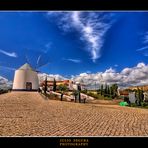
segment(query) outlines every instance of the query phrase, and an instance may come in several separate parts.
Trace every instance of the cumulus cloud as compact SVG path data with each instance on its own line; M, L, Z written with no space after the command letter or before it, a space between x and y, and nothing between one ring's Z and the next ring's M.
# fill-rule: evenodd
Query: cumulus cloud
M55 80L59 81L57 80L63 80L68 79L58 74L54 74L56 75L52 74L41 73L37 75L39 76L38 77L40 82L46 79L45 78L47 75L47 80L52 81L53 81L54 77L55 79Z
M6 84L8 81L9 80L1 76L0 77L0 85Z
M0 49L0 53L1 53L10 57L12 57L16 58L17 56L18 55L14 52L10 53L11 52L7 52L5 51Z
M111 26L112 23L110 19L110 22L109 20L111 17L111 15L103 13L104 12L85 12L77 11L73 11L71 12L48 12L47 14L49 18L52 17L57 17L58 19L58 25L63 31L68 32L72 30L73 29L77 30L80 34L80 39L84 41L87 45L87 50L90 54L92 61L94 62L99 58L101 57L101 49L103 46L104 42L104 38L106 33Z
M11 88L12 86L12 81L10 81L7 79L1 76L0 77L0 88L2 89L7 88Z
M148 65L147 65L143 63L138 63L135 67L129 68L125 68L120 72L116 72L116 70L111 68L108 69L104 72L100 72L92 74L85 73L81 73L81 74L76 76L72 78L75 81L79 81L79 82L83 81L86 85L90 86L98 84L97 86L98 88L100 84L111 84L117 83L120 87L132 86L139 85L148 85Z
M78 82L84 83L88 88L95 89L95 88L98 89L101 85L102 83L103 85L107 84L111 85L117 83L120 88L124 87L133 86L148 85L148 65L144 64L146 63L140 62L142 63L139 63L135 66L130 68L128 67L125 68L119 72L112 68L107 69L103 72L91 73L81 73L78 75L73 75L71 76L71 80ZM55 75L49 74L48 76L48 80L53 80L54 78L57 80L63 80L68 79L60 75ZM39 78L41 81L45 79L46 74L44 72L43 74L39 74Z

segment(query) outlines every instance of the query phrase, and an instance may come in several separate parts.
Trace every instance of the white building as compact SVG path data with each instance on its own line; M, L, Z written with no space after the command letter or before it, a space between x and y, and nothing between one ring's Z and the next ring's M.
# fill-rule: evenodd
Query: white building
M72 83L70 84L72 85L69 85L70 90L78 90L78 88L79 86L81 90L84 90L85 89L85 85L79 82L74 82Z
M28 91L34 91L38 90L39 86L39 82L37 72L34 70L32 68L29 64L26 63L17 70L15 72L13 84L13 90L20 90L20 91L22 90L25 91L23 90Z
M129 100L131 103L135 103L136 101L136 97L135 92L130 92L129 95Z
M147 102L148 102L148 92L144 92L144 101Z

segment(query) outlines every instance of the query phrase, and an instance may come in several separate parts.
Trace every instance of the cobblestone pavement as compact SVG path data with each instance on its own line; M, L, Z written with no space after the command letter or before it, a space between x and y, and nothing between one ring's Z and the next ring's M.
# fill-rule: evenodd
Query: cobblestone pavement
M39 94L35 92L13 92L1 95L0 96L0 136L148 136L148 109L139 109L135 108L121 107L117 105L109 105L87 104L61 101L53 100L46 100Z

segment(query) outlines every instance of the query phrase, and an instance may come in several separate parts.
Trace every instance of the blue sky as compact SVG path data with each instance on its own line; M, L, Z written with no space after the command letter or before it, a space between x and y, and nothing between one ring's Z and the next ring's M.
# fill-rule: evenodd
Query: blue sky
M0 76L13 81L14 71L15 70L28 61L33 67L38 69L40 72L50 74L58 74L70 78L72 75L77 76L83 73L94 74L100 72L104 72L108 69L113 69L116 73L120 73L126 68L134 68L139 63L143 63L146 67L148 63L148 12L85 12L81 11L61 12L25 12L18 11L14 12L0 12Z

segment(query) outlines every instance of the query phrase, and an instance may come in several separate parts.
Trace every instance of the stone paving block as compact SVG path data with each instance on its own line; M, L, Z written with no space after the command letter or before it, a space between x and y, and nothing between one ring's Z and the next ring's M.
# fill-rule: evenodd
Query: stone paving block
M68 102L56 100L45 100L41 95L36 92L13 92L9 93L0 95L0 136L148 136L148 110L144 109L124 107L112 104L111 105L99 104L81 104L72 102Z

